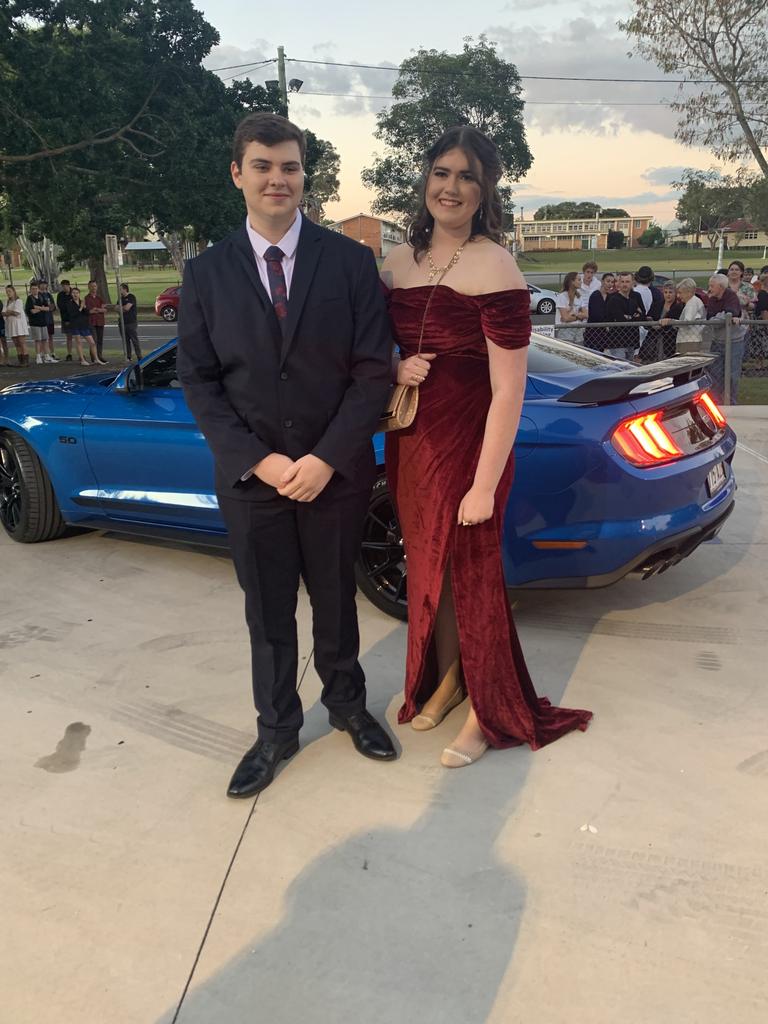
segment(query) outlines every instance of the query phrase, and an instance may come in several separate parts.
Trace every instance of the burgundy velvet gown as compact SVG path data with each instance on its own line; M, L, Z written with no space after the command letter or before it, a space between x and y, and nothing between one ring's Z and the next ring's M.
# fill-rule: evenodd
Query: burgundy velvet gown
M422 351L438 353L421 388L417 414L412 427L386 435L387 475L399 515L407 557L409 628L404 703L398 715L401 724L413 719L438 684L433 630L444 574L449 565L459 633L463 676L482 731L491 745L500 748L527 743L535 750L574 729L585 730L592 712L559 708L537 696L524 660L508 602L502 566L501 541L503 517L515 470L511 454L496 491L494 518L472 528L457 525L458 506L472 484L481 449L491 393L486 339L508 350L527 346L531 335L528 290L509 290L469 297L439 284L427 313ZM389 302L394 334L403 358L416 354L424 309L433 286L391 290Z

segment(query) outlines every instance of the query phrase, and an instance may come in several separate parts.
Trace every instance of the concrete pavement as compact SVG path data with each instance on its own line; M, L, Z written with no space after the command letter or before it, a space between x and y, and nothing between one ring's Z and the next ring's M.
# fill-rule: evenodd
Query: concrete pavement
M439 752L459 728L460 710L431 734L397 726L406 630L360 600L363 653L373 713L386 716L403 754L396 764L374 765L355 754L347 737L328 728L312 666L308 606L301 600L302 695L307 715L300 751L258 801L230 802L223 795L229 773L254 733L241 598L227 557L198 549L89 533L24 548L0 537L5 598L0 637L0 789L2 798L0 976L1 1024L245 1024L380 1024L482 1024L616 1024L762 1024L768 1013L764 976L768 953L765 791L768 778L768 695L765 682L767 570L768 409L729 410L744 447L736 455L739 502L722 535L664 576L593 592L536 592L513 595L522 642L540 692L563 704L595 710L592 726L534 754L525 749L491 753L472 768L448 772L438 765Z

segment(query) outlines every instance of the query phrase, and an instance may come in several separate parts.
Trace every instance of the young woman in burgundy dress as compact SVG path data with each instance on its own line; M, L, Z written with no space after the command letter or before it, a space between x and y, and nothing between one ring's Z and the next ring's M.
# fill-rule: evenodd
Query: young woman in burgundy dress
M518 427L525 386L527 351L530 335L529 292L514 259L501 243L502 205L496 186L503 172L496 146L477 129L461 126L449 130L428 150L422 209L410 229L407 243L391 251L382 267L399 354L396 364L396 381L420 387L419 406L413 426L387 435L387 471L400 519L408 561L409 630L404 702L398 717L420 731L433 728L469 695L468 712L460 731L440 759L447 768L473 764L490 746L501 748L527 743L535 750L574 729L585 730L592 712L559 708L537 696L524 661L507 598L501 560L501 527L514 472L512 448ZM422 354L417 355L423 325Z

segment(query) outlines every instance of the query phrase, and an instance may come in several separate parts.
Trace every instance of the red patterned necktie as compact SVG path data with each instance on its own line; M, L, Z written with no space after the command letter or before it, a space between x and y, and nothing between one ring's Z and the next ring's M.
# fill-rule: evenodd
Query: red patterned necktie
M271 246L263 253L267 268L267 275L274 309L282 330L284 330L288 311L288 300L286 283L282 263L285 254L278 246Z

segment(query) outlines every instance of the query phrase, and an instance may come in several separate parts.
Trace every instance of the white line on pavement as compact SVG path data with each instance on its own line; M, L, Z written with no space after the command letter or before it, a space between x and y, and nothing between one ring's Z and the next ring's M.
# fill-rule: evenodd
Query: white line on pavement
M751 455L766 464L768 464L768 457L762 454L747 446L740 442L737 442L737 448L738 448Z

